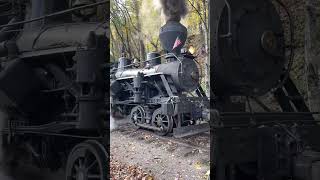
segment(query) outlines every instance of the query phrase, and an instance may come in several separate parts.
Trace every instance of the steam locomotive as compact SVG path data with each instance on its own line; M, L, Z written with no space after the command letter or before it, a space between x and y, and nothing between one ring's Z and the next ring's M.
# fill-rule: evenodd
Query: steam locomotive
M294 32L292 20L289 12L285 5L279 0L274 1L264 0L214 0L210 2L211 55L210 53L211 67L212 89L214 96L210 102L211 110L210 116L211 134L211 155L212 159L211 170L211 178L215 180L238 180L242 179L251 180L315 180L320 179L320 144L318 139L320 134L319 120L314 117L320 112L311 112L291 78L289 74L293 61L293 52ZM272 95L273 101L261 100L260 96L267 94ZM289 26L283 26L284 22ZM271 105L280 109L272 108Z
M166 53L162 57L159 53L153 52L148 54L143 68L135 68L130 59L123 57L119 58L118 66L115 70L111 78L111 87L110 85L112 99L111 104L114 113L119 112L123 115L129 115L131 122L136 126L153 130L158 134L163 136L173 132L174 137L179 137L188 136L202 132L209 131L209 127L204 118L206 109L208 106L208 99L200 85L199 74L199 70L193 56L187 51L182 51L187 37L187 29L180 23L176 21L168 21L160 30L160 41Z
M109 143L107 134L108 124L106 120L108 107L105 102L107 90L105 74L105 65L107 58L107 47L108 41L106 20L100 20L96 12L104 12L100 9L107 9L108 1L80 0L0 0L0 53L1 59L0 82L0 107L5 116L1 121L5 125L1 132L2 146L9 162L26 161L43 168L54 170L65 168L67 180L95 179L104 180L108 178L108 153L106 147Z

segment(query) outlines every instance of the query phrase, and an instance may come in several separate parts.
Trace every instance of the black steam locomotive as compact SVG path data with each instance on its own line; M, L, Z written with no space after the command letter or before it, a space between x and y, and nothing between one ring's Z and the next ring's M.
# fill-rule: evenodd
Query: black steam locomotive
M108 124L106 120L108 107L105 102L106 96L106 89L105 64L107 60L107 23L99 19L97 12L103 13L102 9L107 9L109 1L83 0L0 0L0 54L1 58L0 83L0 103L1 111L6 115L1 120L4 124L1 134L3 147L7 158L11 158L9 154L13 153L12 161L30 161L40 167L55 170L66 167L66 180L96 179L103 180L108 179L108 154L106 148L108 144Z
M211 169L211 178L215 180L306 180L320 180L320 144L318 139L320 134L319 120L315 119L316 112L310 112L304 100L289 75L292 64L293 53L292 49L294 36L291 16L284 4L279 0L274 1L264 0L215 0L210 2L211 54L211 72L213 97L211 103L210 123L211 127L211 156L212 160ZM260 100L259 96L268 93L272 96L275 101ZM283 26L281 19L287 21L287 26ZM280 12L287 17L280 18ZM271 109L271 105L278 107Z
M181 48L184 46L187 36L187 29L177 21L168 21L160 30L160 40L164 49L167 53L163 55L154 52L147 55L147 59L144 63L143 68L135 68L130 59L123 57L119 58L118 66L111 78L112 112L119 112L123 115L129 115L131 121L135 126L153 130L160 135L166 135L172 132L175 137L181 137L191 135L202 132L209 131L209 124L204 122L203 116L208 104L208 100L199 83L199 70L193 56Z

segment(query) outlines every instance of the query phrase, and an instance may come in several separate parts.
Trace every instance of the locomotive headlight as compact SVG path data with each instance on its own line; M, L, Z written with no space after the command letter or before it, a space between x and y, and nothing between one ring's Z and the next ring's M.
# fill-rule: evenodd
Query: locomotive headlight
M192 55L195 53L196 49L192 46L190 46L188 50Z

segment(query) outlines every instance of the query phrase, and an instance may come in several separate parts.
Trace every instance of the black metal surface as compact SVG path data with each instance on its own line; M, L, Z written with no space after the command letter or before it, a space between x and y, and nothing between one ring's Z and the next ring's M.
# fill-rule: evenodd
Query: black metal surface
M40 90L42 86L39 79L36 75L32 70L29 65L19 59L15 59L8 63L7 63L3 69L0 73L0 81L1 97L0 105L2 108L9 107L14 107L19 108L22 112L29 113L39 113L37 109L38 109L41 102ZM11 83L13 82L20 82L18 83ZM34 102L31 104L28 102Z
M97 134L93 134L93 136L81 135L76 135L72 133L68 133L77 128L77 123L73 122L50 122L52 123L35 126L23 126L15 127L14 129L10 129L6 128L2 130L2 133L7 134L11 132L15 133L17 135L23 135L28 136L33 135L44 136L63 137L67 138L84 139L95 139L100 140L104 138L104 137Z
M319 152L309 151L306 152L299 156L295 159L294 173L294 177L297 179L304 179L311 180L315 180L320 178L319 174L320 156Z
M110 177L108 175L109 170L107 164L108 166L108 155L105 149L101 143L94 141L88 141L77 145L71 152L68 158L66 173L66 180L87 180L91 179L104 180Z
M99 65L103 64L104 58L104 54L105 50L100 48L95 48L97 49L86 51L78 51L74 57L77 62L77 76L76 81L80 87L80 93L78 98L79 114L78 119L79 123L78 128L83 129L92 129L97 130L103 127L103 120L100 113L101 109L101 105L104 104L104 91L101 87L103 86L103 82L104 78Z
M215 83L212 87L214 88L214 93L221 95L259 95L263 94L276 86L283 72L285 60L284 49L284 34L279 16L271 2L262 0L254 1L249 0L241 1L228 0L230 7L230 12L226 5L225 0L216 0L211 3L214 9L210 22L211 30L211 45L212 51L211 55L212 63L211 76ZM231 29L228 34L229 28L231 22Z

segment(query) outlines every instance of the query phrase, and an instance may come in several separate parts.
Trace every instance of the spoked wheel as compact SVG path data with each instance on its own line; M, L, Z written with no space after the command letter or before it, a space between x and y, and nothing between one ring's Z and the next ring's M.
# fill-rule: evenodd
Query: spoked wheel
M167 135L168 133L172 132L173 126L173 119L172 117L165 114L162 114L161 108L159 108L155 110L152 116L152 125L161 129L161 131L156 131L157 134L163 136Z
M141 106L137 106L135 107L131 110L130 119L131 123L135 125L136 126L138 125L136 124L141 124L145 123L145 112L143 107Z
M99 142L93 141L86 141L88 142L81 143L75 146L69 155L66 168L66 180L104 180L109 179L108 172L108 156L105 149Z

